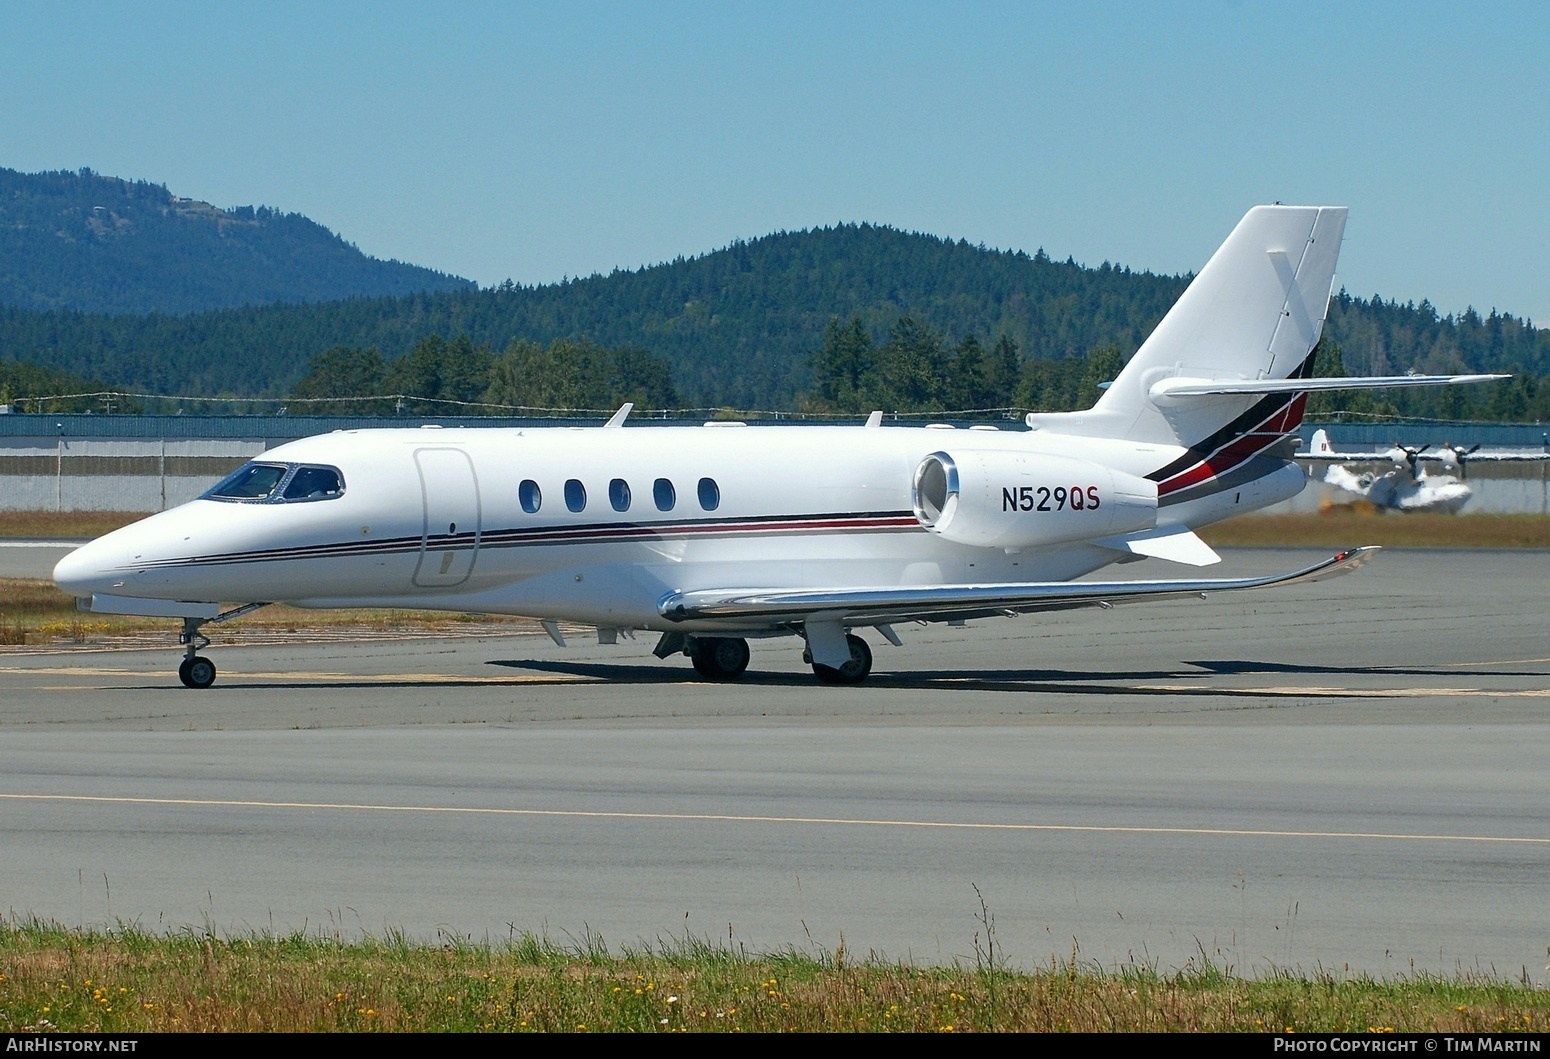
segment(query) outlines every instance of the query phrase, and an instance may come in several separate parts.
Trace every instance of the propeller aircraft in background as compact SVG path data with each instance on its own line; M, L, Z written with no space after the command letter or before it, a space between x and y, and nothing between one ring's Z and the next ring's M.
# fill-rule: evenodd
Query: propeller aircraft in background
M1474 494L1466 479L1468 462L1530 462L1550 460L1550 453L1542 452L1498 450L1482 452L1480 443L1467 447L1448 442L1431 454L1432 445L1408 446L1396 443L1383 452L1336 452L1324 429L1315 431L1307 453L1299 453L1299 458L1317 461L1334 461L1323 473L1322 481L1353 500L1367 501L1380 511L1421 511L1457 513ZM1439 462L1441 473L1434 474L1421 465L1426 462Z

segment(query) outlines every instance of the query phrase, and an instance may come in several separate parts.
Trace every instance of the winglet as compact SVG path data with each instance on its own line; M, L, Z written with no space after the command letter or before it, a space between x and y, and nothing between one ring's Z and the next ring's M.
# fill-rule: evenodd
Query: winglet
M632 402L626 402L613 414L607 422L603 425L605 429L621 427L632 411L634 406Z

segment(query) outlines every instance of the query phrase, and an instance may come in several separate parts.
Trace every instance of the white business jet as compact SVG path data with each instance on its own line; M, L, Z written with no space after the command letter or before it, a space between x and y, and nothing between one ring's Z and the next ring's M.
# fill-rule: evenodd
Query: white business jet
M592 625L603 643L638 629L658 633L657 656L683 653L708 680L734 680L748 667L748 639L796 635L820 680L859 683L872 669L871 647L854 630L870 628L897 646L897 622L949 622L1310 581L1358 567L1373 550L1355 549L1285 575L1252 578L1073 582L1111 563L1151 556L1202 567L1218 560L1193 529L1286 499L1304 488L1305 474L1291 460L1308 390L1468 382L1480 377L1308 378L1326 310L1347 210L1276 205L1251 209L1091 410L1028 416L1029 430L884 428L877 412L862 426L770 427L626 427L628 404L601 428L346 430L278 446L214 486L199 499L109 534L63 558L54 579L92 611L182 618L183 684L206 688L216 679L200 629L275 601L308 608L363 607L435 609L533 616L560 642L560 621Z

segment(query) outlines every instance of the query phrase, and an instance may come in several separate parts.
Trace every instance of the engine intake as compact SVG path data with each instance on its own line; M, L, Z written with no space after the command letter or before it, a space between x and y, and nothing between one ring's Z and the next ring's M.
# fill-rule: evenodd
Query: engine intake
M953 455L939 451L924 458L915 471L912 489L913 510L921 525L953 542L986 547L1019 548L1075 541L1149 529L1156 525L1157 490L1154 482L1089 461L1037 453L971 450Z

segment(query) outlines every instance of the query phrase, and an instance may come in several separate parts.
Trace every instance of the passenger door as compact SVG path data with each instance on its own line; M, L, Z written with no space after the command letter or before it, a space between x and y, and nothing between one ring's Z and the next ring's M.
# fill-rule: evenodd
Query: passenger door
M417 449L414 456L421 480L424 516L420 558L412 581L417 587L448 588L463 584L471 575L479 549L481 512L477 477L469 456L459 448Z

